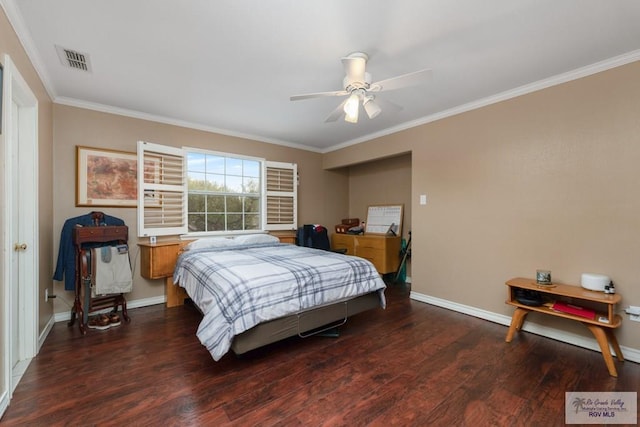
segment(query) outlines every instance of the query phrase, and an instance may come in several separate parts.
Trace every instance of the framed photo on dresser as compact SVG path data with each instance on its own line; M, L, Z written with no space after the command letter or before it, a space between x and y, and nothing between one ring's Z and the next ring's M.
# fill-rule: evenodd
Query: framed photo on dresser
M403 204L390 204L388 205L373 205L368 207L367 218L365 225L365 233L386 234L401 236L402 232L403 208Z

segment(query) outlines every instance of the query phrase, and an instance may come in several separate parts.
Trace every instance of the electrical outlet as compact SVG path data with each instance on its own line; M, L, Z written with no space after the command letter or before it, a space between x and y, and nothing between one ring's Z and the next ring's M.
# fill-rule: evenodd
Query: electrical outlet
M48 288L46 288L45 291L44 297L45 303L48 302L49 296L48 292Z
M149 241L150 239L150 244L156 244L157 240L156 236L150 236Z
M626 313L632 315L640 315L640 307L634 306L630 306L625 309L625 311Z

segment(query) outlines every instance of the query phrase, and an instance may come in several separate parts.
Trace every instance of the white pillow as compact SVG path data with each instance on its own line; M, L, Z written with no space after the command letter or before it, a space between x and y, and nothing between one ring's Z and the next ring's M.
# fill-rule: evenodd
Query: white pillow
M233 241L236 244L243 244L247 245L250 244L273 243L277 243L280 241L278 237L268 234L250 234L248 235L240 235L234 238Z
M224 237L211 237L209 238L203 238L195 240L184 247L184 250L192 250L208 248L216 248L227 247L232 245L235 243L232 239Z

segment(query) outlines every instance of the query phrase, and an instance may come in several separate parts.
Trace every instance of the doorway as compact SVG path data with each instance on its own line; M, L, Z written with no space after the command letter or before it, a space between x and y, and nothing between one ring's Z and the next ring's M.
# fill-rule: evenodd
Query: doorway
M0 410L8 400L37 350L38 322L38 285L39 271L37 240L38 233L37 226L37 132L38 126L37 111L38 101L7 54L3 56L3 77L2 148L0 154L4 170L2 177L3 190L1 219L2 237L4 247L1 264L2 278L5 287L3 291L2 324L3 345L2 352L2 387L0 394L5 402L0 402Z

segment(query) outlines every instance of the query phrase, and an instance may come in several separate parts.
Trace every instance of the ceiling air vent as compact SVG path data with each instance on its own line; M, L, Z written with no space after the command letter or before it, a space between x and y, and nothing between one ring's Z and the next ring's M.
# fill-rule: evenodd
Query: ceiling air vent
M56 49L61 62L64 66L79 70L91 72L91 68L88 54L83 53L69 49L61 47L56 45Z

